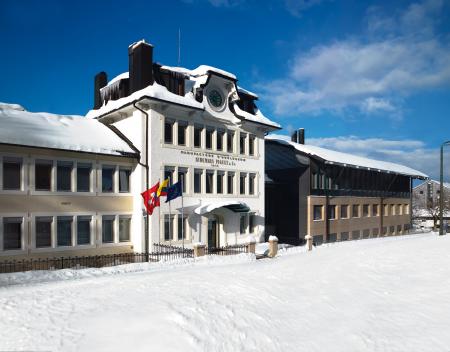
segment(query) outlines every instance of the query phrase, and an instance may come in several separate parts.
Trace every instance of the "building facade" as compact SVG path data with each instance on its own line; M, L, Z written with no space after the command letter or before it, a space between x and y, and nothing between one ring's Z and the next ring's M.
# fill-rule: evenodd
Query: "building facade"
M296 244L303 242L305 235L311 235L316 243L403 234L408 232L411 226L411 178L427 178L425 174L400 165L367 159L304 144L304 132L294 134L291 141L274 136L266 136L266 234L275 234L284 242Z

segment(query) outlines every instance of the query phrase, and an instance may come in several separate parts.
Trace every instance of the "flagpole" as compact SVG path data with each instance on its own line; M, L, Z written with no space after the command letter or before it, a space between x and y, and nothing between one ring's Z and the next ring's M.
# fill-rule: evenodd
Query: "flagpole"
M159 205L158 210L159 218L159 222L158 226L159 230L158 239L158 243L160 246L161 242L161 224L160 213L161 205ZM159 184L160 180L160 178L158 181ZM157 193L158 199L159 197ZM159 250L161 249L159 246Z
M171 203L169 200L168 204L169 202L169 244L171 244L172 237L171 234L172 236L171 229L171 220L172 222L171 213L171 208L170 203ZM169 176L168 178L168 187L172 186L171 185L171 181ZM167 194L166 197L167 199Z
M184 241L185 237L184 230L184 209L183 200L183 196L184 174L182 178L181 176L181 200L182 210L181 208L182 216L182 220L181 224L182 232L182 247L184 250Z

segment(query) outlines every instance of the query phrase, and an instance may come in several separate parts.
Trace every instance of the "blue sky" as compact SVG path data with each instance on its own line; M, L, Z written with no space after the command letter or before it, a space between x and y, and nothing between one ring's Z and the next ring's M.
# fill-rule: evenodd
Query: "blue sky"
M2 46L0 61L0 101L18 103L29 110L84 115L93 105L93 76L104 69L110 79L128 69L127 47L131 42L144 38L155 46L154 59L168 65L176 65L178 29L182 30L181 65L191 69L204 63L236 73L240 85L261 95L259 106L265 114L285 127L285 135L297 127L305 127L308 143L375 158L402 163L427 173L434 178L438 177L438 149L441 142L450 138L450 0L403 1L319 0L292 0L266 1L244 0L122 1L37 1L1 0L0 5L0 39ZM446 167L446 179L450 180L450 169Z

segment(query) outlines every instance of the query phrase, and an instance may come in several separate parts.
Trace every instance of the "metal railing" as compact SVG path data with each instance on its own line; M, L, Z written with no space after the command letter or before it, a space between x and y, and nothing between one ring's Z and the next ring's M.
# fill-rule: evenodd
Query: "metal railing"
M208 255L223 255L221 256L228 255L234 255L242 253L247 253L247 250L248 246L244 244L240 245L232 245L220 247L206 247L205 250L205 254Z

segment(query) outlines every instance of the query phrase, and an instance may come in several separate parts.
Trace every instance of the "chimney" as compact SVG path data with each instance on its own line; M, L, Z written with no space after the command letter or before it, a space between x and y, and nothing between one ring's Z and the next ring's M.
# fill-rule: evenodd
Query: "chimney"
M99 109L103 104L100 93L100 89L106 86L107 84L107 75L106 73L102 71L95 76L94 81L94 109Z
M301 144L304 144L305 142L305 130L304 128L300 128L293 133L291 137L291 141L294 142Z
M154 80L153 79L153 73L152 69L153 65L153 46L147 43L143 40L140 41L129 46L128 52L129 58L129 84L130 94L142 89L152 84Z

